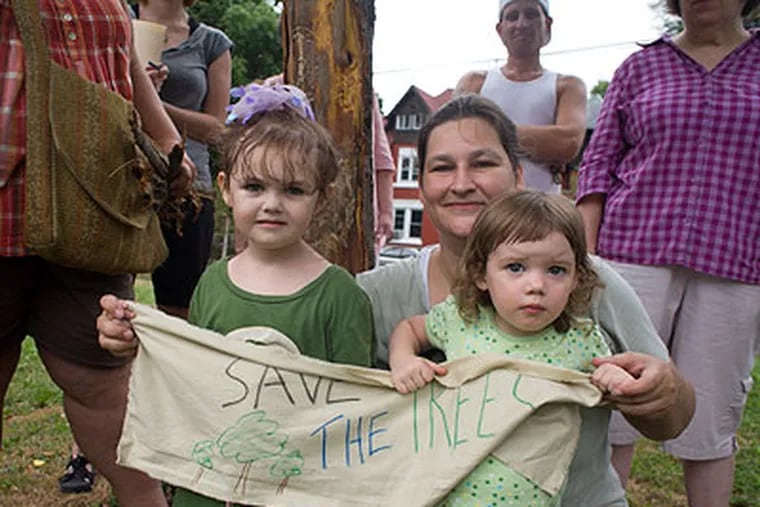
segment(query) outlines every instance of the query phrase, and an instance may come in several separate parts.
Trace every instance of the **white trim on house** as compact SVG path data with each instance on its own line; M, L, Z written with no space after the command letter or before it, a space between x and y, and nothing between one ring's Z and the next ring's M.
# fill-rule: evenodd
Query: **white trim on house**
M398 148L398 156L396 181L394 186L398 187L415 188L418 186L418 182L420 170L416 147L402 146Z
M424 122L424 115L420 113L411 113L409 114L399 114L396 116L395 129L400 131L407 130L419 130L422 126Z
M421 201L412 199L394 199L393 204L394 209L393 222L393 235L392 242L413 245L422 245L422 234L423 206Z

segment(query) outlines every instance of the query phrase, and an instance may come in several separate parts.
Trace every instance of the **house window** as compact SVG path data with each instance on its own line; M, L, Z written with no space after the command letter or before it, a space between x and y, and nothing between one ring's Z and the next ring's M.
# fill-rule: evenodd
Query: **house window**
M403 237L405 219L405 208L396 208L394 211L394 230L393 235L394 239Z
M409 237L419 239L421 240L422 236L422 210L420 209L416 210L412 209L410 214L409 229Z
M401 114L396 116L396 130L419 130L424 122L424 116L421 114L414 113L412 114Z
M416 184L419 177L419 162L417 156L416 148L406 147L400 147L398 151L398 167L397 182L404 184Z
M394 206L394 226L393 239L402 242L421 244L422 238L422 207L420 203L408 205L403 204Z

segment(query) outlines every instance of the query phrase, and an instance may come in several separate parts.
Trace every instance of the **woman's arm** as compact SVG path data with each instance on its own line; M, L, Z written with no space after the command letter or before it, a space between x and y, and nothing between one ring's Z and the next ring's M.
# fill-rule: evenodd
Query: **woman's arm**
M136 56L136 52L133 43L130 59L130 75L134 86L133 102L140 116L143 129L160 147L164 153L169 153L174 146L182 143L182 138L164 109L153 84Z
M383 118L377 97L373 92L372 112L373 124L373 160L375 179L375 192L377 212L374 234L376 243L392 238L393 230L393 184L395 176L395 168L388 140L384 128Z
M595 254L597 245L599 227L600 227L604 208L605 194L599 193L594 193L586 196L576 204L578 209L583 218L584 229L587 245L587 252L590 254Z
M635 428L651 439L662 440L673 438L681 432L691 419L695 407L693 388L681 375L668 358L668 352L656 331L645 309L632 287L604 261L592 256L595 268L605 286L593 308L593 316L612 341L611 347L615 355L593 360L596 366L606 363L616 364L624 369L635 378L619 395L608 397Z
M375 190L377 199L377 223L375 223L375 238L377 242L381 237L387 241L393 237L393 221L394 217L393 198L393 185L395 178L395 171L383 170L376 170Z
M182 138L163 107L153 84L136 56L133 40L130 52L130 76L132 80L134 89L133 96L133 103L140 116L142 127L145 131L158 145L163 152L167 154L177 145L182 145ZM185 153L181 166L181 170L171 183L172 192L181 194L189 190L196 173L196 167Z
M634 377L634 381L619 386L616 393L605 396L605 400L611 402L625 416L626 420L645 436L653 440L665 440L674 438L682 432L691 420L695 409L695 396L693 388L682 376L673 363L642 353L627 352L604 358L596 358L592 361L597 366L612 364L622 368Z
M178 107L164 102L164 107L176 126L189 137L205 144L212 143L219 135L223 129L226 113L225 109L229 102L229 94L231 83L231 52L227 50L209 65L207 77L208 81L208 88L202 111L194 111Z
M578 183L576 195L576 201L584 219L589 252L596 252L597 232L602 220L606 196L613 182L613 176L618 165L627 151L627 146L624 140L623 126L620 120L620 111L625 108L629 100L626 84L629 79L629 68L633 63L627 61L617 69L605 95L589 144L585 150L578 174Z

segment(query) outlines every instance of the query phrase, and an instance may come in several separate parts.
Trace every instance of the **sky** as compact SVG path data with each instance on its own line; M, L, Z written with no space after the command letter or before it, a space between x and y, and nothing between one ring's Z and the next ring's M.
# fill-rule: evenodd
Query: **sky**
M373 46L374 88L383 101L383 112L387 114L410 86L414 85L432 95L437 95L449 87L453 88L461 76L469 70L482 70L500 66L506 59L506 50L494 30L498 18L498 0L374 0L376 19ZM657 12L650 7L654 0L550 0L550 13L554 20L551 41L543 50L542 63L545 68L580 77L590 89L600 79L609 80L620 63L639 47L634 43L651 41L659 36L661 24Z

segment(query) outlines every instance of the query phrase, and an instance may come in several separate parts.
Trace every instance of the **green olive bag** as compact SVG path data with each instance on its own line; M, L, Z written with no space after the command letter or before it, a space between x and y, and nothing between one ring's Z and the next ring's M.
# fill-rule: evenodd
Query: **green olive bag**
M127 273L150 272L164 260L168 252L162 236L157 210L167 194L166 177L169 171L168 161L140 129L138 116L131 102L101 85L83 78L52 61L42 29L37 0L13 0L14 13L24 42L26 73L27 111L27 146L25 184L26 207L24 233L25 243L30 252L55 264L102 273Z

